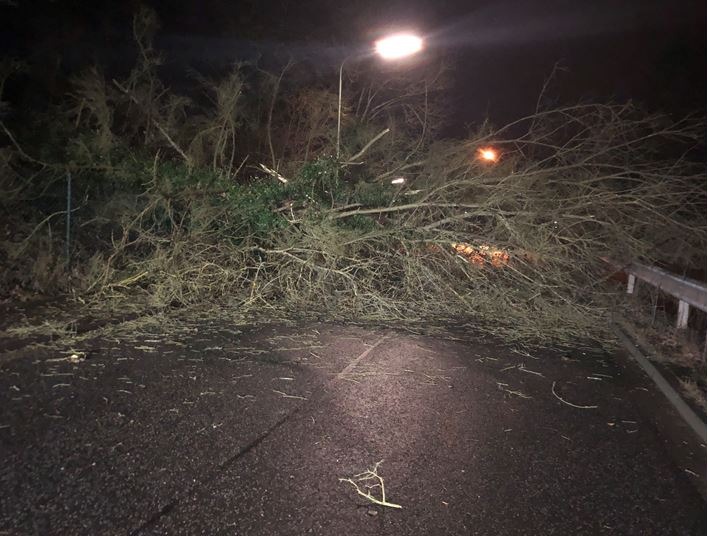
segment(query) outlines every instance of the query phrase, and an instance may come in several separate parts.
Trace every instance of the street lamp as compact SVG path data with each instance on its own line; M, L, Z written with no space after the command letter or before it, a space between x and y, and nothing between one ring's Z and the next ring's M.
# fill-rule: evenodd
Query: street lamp
M499 159L500 156L498 151L492 147L478 148L478 159L484 162L491 163L496 163Z
M410 56L422 50L423 46L423 41L420 37L413 34L405 33L397 33L375 41L375 52L381 57L386 60L395 60ZM340 156L340 145L341 123L343 72L343 68L346 62L351 56L349 56L342 61L339 71L338 109L337 128L336 153L337 160Z
M412 55L422 50L423 43L421 38L413 34L401 33L389 36L376 41L375 46L376 51L383 59L398 59Z

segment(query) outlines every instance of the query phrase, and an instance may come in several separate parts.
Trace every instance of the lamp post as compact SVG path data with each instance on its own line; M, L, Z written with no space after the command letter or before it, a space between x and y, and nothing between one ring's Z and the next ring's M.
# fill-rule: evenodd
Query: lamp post
M413 34L403 33L399 33L383 38L375 42L375 52L381 57L386 60L394 60L404 58L412 55L422 50L423 42L421 38ZM342 103L343 69L346 62L352 56L348 56L342 62L339 69L338 110L337 124L336 155L338 161L340 154L341 125Z
M343 69L344 65L349 57L346 57L342 62L340 66L339 73L338 107L337 127L336 150L336 157L338 161L340 157L340 145L341 123L342 97L343 75Z

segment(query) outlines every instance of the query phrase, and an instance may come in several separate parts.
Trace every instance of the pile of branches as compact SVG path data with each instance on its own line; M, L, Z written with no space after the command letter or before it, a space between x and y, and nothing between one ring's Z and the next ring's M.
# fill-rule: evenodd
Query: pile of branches
M674 123L641 114L630 106L585 105L539 113L525 120L529 130L514 139L503 139L509 127L462 143L456 142L432 146L399 202L380 207L332 207L317 221L300 220L278 236L258 265L258 278L251 279L252 298L268 305L282 300L298 308L320 310L324 307L339 315L383 319L476 318L487 328L513 338L541 340L601 337L607 322L606 309L612 305L615 289L605 283L613 270L604 259L682 266L703 265L705 252L705 189L703 165L691 163L679 149L699 144L703 126L693 120ZM477 251L494 250L506 252L508 263L474 263L451 245L462 242ZM344 232L337 226L351 218L376 218L377 228L367 232ZM502 155L496 165L486 165L473 159L474 152L492 142Z
M378 115L373 119L357 115L356 96L349 97L343 128L341 159L334 158L335 117L330 112L335 92L317 91L318 106L305 106L306 91L283 92L283 75L267 77L266 98L254 104L240 69L220 82L199 81L208 88L210 108L201 107L161 86L154 71L159 59L146 37L150 25L136 23L134 30L141 60L127 80L108 82L96 69L75 80L75 107L64 111L71 137L71 170L83 180L87 212L81 224L84 239L72 267L71 291L101 300L138 293L155 306L219 301L262 314L316 315L339 319L419 322L474 320L479 327L511 339L529 342L606 339L607 314L617 292L607 281L613 270L603 259L680 266L705 265L705 123L696 117L676 121L626 105L581 105L540 111L498 130L486 126L465 140L434 141L427 83L407 98L375 104L376 91L366 90ZM68 156L58 164L26 147L3 125L9 141L1 157L6 212L27 204L27 192L47 191L66 173ZM35 250L32 240L57 240L37 203L33 205L39 223L24 232L10 231L0 250L10 265ZM290 137L292 121L312 128L286 151L277 145ZM477 158L478 151L492 147L499 158L490 161Z
M688 267L705 261L705 190L703 166L675 151L700 143L701 124L688 120L676 123L641 114L631 106L584 105L538 113L524 120L527 132L513 139L504 139L511 126L467 140L432 144L402 187L380 184L382 196L372 204L346 181L348 167L332 160L323 161L307 174L287 178L285 183L271 177L236 191L222 192L223 205L208 196L171 199L154 192L142 212L123 224L123 237L109 257L99 263L103 268L87 290L104 294L142 289L158 304L225 300L243 310L318 315L342 319L394 321L456 321L473 318L479 327L509 338L530 342L604 339L608 308L612 306L618 288L607 282L614 269L604 259ZM255 197L236 209L227 201L266 185L272 201L261 206ZM256 206L272 219L262 229L242 216L245 209ZM491 164L475 159L476 151L491 144L500 152L499 161ZM155 224L158 213L161 220L173 222L167 227ZM502 263L493 253L503 252Z

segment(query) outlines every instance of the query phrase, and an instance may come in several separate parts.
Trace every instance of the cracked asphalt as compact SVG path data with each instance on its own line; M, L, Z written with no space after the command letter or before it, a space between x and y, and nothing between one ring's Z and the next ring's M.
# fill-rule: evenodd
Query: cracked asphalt
M319 534L449 535L580 534L706 534L706 506L696 480L705 480L705 447L689 434L681 438L685 454L677 459L653 416L661 403L649 383L626 372L626 365L595 348L531 351L478 335L459 340L392 329L321 323L282 324L250 328L219 317L167 320L129 321L73 340L12 350L12 359L0 361L0 534L262 535ZM403 506L400 510L373 505L340 480L371 468L379 461L388 500Z

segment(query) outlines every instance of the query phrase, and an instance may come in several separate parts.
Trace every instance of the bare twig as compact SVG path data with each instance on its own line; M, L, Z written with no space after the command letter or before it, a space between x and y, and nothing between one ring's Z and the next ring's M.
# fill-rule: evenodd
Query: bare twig
M555 391L555 387L556 383L555 380L552 385L552 394L559 400L563 403L569 406L579 409L596 409L599 407L596 405L591 405L587 406L581 405L577 405L569 402L560 397Z
M154 116L150 117L152 123L158 130L173 148L184 160L187 165L191 165L191 160L188 155L184 152ZM115 86L133 101L136 105L141 106L141 104L137 98L125 87L121 85L118 81L114 79L113 82Z
M386 499L384 480L378 473L378 468L383 461L383 459L375 464L373 468L358 474L350 478L340 478L339 481L347 483L353 486L358 495L363 497L373 503L382 506L397 509L402 509L401 505L389 502ZM379 487L381 495L380 499L374 496L371 491Z
M266 130L266 135L271 157L271 167L275 170L277 167L277 163L272 141L272 122L273 112L278 94L279 88L283 77L287 71L292 65L292 61L289 60L287 64L284 66L276 80L273 90L267 119Z
M390 128L386 128L378 134L371 140L355 155L345 162L345 165L350 165L359 163L358 160L367 152L369 148L381 138L390 132Z
M307 398L305 397L300 396L296 395L291 395L281 391L273 389L272 391L280 395L284 398L298 399L303 400L307 400Z

